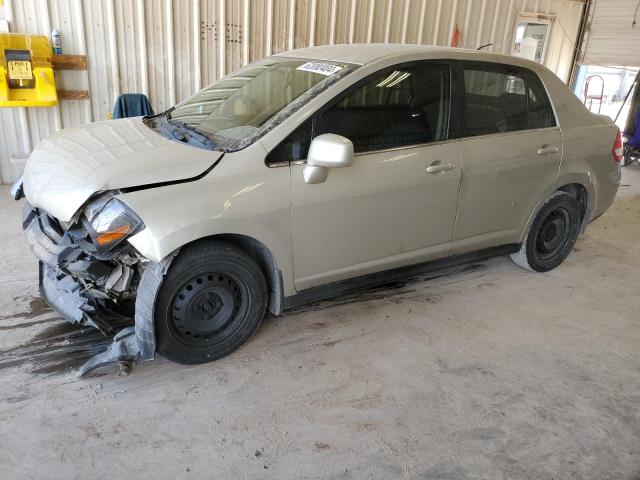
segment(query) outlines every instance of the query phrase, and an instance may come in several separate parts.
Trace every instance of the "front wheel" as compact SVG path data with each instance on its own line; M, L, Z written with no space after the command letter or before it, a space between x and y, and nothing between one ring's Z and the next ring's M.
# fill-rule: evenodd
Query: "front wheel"
M582 217L580 205L574 196L566 192L560 191L554 193L544 205L538 211L526 235L525 240L517 253L511 255L511 259L518 265L529 270L540 272L546 272L556 267L565 260L573 248L579 234Z
M215 360L230 354L248 340L258 327L266 311L267 297L267 285L262 272L254 260L232 244L218 241L207 241L185 247L171 264L158 293L155 310L155 321L158 353L169 360L184 364L197 364Z

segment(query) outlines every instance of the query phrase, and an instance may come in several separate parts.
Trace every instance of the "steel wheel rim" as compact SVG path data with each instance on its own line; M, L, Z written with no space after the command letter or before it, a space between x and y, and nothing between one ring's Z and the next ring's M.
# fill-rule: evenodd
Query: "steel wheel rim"
M198 274L185 282L177 292L171 303L171 328L175 335L181 342L190 346L208 346L213 339L231 326L237 317L242 305L242 293L239 283L232 277L226 274L217 272Z
M537 256L542 260L547 260L555 257L563 252L571 237L572 226L571 216L569 211L561 206L550 211L544 219L538 230L535 241L535 251Z

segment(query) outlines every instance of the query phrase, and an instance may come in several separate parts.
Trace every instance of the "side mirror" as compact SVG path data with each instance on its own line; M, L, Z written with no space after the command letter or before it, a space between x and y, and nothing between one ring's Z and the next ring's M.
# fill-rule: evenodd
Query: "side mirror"
M352 142L348 139L339 135L333 134L324 134L316 137L312 140L307 158L307 163L303 171L303 176L306 183L311 184L321 183L326 180L328 173L328 168L338 168L352 166L354 151Z

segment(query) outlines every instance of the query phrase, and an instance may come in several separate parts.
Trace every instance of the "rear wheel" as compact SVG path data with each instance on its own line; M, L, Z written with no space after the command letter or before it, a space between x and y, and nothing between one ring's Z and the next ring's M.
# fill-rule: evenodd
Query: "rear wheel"
M265 313L267 301L267 287L265 279L256 262L234 245L224 242L211 241L198 243L184 248L172 263L161 285L156 302L155 318L158 353L169 360L185 364L194 364L207 362L226 356L241 346L257 329Z
M560 191L554 193L549 199L539 210L528 231L523 244L518 252L511 255L511 259L521 267L534 271L543 272L548 271L556 267L565 260L573 248L579 234L582 217L581 207L576 198L567 192Z

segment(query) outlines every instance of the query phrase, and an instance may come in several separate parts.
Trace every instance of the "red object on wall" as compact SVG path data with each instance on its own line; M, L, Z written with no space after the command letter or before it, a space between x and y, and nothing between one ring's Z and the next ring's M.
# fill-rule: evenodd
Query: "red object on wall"
M451 42L450 46L453 47L457 47L461 45L462 43L462 34L458 27L457 23L452 34Z

